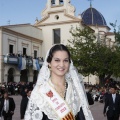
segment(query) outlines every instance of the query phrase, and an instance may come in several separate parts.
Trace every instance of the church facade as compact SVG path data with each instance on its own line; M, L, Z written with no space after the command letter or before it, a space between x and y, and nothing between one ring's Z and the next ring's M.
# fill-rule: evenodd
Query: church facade
M70 29L73 28L77 27L84 28L84 25L88 25L90 27L94 30L96 35L98 35L99 34L101 42L105 41L108 46L114 45L114 34L110 32L110 28L108 27L104 18L96 9L91 6L80 15L76 16L75 15L75 7L72 5L70 0L47 0L46 7L41 13L42 13L42 15L40 20L36 20L36 22L33 26L31 25L17 25L1 27L0 36L1 41L0 46L6 46L6 48L2 47L0 52L1 56L0 63L0 77L1 81L3 81L8 82L8 81L10 77L8 73L12 70L13 70L12 74L13 72L14 81L18 82L23 79L25 79L28 81L33 81L37 75L38 73L35 75L35 68L34 70L32 65L31 68L28 63L28 67L23 70L18 70L18 65L15 64L5 63L3 55L7 55L6 54L11 52L10 49L10 45L14 46L14 48L11 47L11 48L15 54L21 53L22 54L26 51L27 56L31 56L33 60L34 57L37 52L37 57L42 57L44 58L47 51L51 46L55 44L60 43L67 45L69 39L73 38L72 37L70 33ZM99 79L95 76L90 75L92 76L86 77L85 76L84 81L88 81L92 83L92 84L96 84L96 81ZM8 29L8 31L4 31L4 29ZM13 31L9 33L9 30ZM24 76L27 75L26 77Z

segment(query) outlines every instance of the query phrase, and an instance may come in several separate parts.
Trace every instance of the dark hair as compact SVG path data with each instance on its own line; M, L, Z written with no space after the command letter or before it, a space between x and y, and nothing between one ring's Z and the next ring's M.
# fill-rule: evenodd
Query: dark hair
M6 88L3 93L4 94L8 94L8 90Z
M61 44L58 44L54 46L50 49L49 54L47 60L48 64L49 63L52 61L53 55L56 51L66 51L68 54L69 58L69 62L71 62L70 57L71 59L70 54L70 53L68 49L65 45Z
M33 90L31 89L27 89L26 93L30 93L28 92Z
M117 87L115 85L111 85L110 88L115 88L113 89L117 90Z

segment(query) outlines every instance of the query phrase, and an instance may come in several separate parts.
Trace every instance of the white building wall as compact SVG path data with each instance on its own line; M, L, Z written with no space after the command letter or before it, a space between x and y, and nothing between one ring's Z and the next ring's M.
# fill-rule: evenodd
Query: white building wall
M93 75L90 75L86 77L83 77L83 81L90 84L91 82L92 85L97 84L99 84L99 78L97 76Z
M22 25L11 25L7 27L8 29L21 33L32 37L37 38L42 40L42 30L36 27L29 24L24 24Z
M27 55L29 56L33 56L34 54L34 49L35 51L37 48L38 52L38 57L42 57L41 53L42 54L41 48L42 44L39 43L41 42L35 42L31 40L24 38L14 35L7 33L4 32L3 37L3 41L2 46L5 46L3 47L3 51L2 55L7 55L5 54L9 53L9 44L14 45L14 52L12 53L18 54L22 54L23 52L23 47L27 48ZM35 48L36 46L36 49Z
M2 29L0 29L0 81L4 80L3 79L3 72L2 74L3 68L3 61L2 50L3 52L2 47L3 49L2 42L3 42L2 39L3 35L2 34Z
M3 27L3 30L0 31L0 58L1 56L0 63L0 82L9 82L7 81L8 79L8 72L11 67L14 71L14 80L15 82L19 82L20 80L20 76L21 76L20 72L22 71L19 70L17 65L7 64L3 63L3 58L4 58L3 56L8 54L9 52L9 45L13 45L14 46L13 49L13 53L16 54L22 54L23 52L23 47L27 48L27 55L29 56L33 56L34 58L34 50L37 50L38 53L37 54L38 56L36 57L42 57L42 43L41 41L42 35L40 39L36 38L33 38L32 34L30 37L30 35L28 36L24 34L19 33L18 31L13 31L12 29L12 31L7 28L5 28L5 32ZM29 71L28 74L28 81L33 81L33 71L32 67L27 71ZM37 29L41 31L41 30L37 28ZM39 33L34 33L37 34Z
M67 24L55 25L39 27L42 29L44 42L43 41L42 51L42 55L44 58L47 52L51 47L54 43L53 42L53 29L57 29L60 28L61 34L61 43L67 45L68 43L68 39L69 41L72 37L70 33L71 26L72 27L80 26L79 25L79 23L69 23L71 24Z
M107 26L90 26L94 31L95 29L95 33L98 33L100 31L109 32L109 30Z

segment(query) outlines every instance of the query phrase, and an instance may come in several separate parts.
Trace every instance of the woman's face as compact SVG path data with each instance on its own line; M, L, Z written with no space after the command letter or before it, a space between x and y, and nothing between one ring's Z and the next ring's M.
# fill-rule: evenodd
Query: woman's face
M63 76L68 72L69 66L70 65L69 61L69 57L67 52L65 51L56 51L53 55L53 57L51 63L49 63L49 65L51 68L51 73L52 77L53 75L62 77Z

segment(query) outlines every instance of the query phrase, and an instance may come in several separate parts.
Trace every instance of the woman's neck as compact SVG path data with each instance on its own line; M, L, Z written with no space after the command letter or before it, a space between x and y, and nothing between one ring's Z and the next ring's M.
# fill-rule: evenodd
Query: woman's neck
M60 86L65 85L65 77L64 76L60 77L62 76L51 76L51 82L55 85Z

